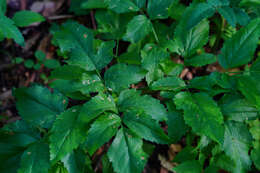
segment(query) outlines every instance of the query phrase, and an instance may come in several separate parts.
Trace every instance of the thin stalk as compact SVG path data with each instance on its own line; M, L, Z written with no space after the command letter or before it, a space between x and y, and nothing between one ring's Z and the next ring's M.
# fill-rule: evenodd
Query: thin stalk
M157 34L155 30L153 24L152 27L152 31L156 40L157 43L159 43L158 35Z

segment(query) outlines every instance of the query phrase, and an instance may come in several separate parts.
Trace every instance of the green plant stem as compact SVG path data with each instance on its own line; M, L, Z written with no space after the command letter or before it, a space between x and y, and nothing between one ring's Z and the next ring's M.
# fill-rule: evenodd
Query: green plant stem
M157 43L159 43L158 35L157 34L155 30L153 24L152 27L152 31L156 40Z

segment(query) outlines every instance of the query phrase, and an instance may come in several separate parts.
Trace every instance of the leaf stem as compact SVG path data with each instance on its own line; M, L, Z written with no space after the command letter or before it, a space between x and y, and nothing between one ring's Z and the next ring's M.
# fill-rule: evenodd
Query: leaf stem
M155 37L157 43L159 43L158 35L157 34L155 30L153 24L152 27L152 31Z

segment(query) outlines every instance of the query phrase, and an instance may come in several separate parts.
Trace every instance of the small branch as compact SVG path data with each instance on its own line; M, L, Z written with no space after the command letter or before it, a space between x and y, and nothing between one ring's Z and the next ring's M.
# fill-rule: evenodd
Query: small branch
M97 28L94 16L94 14L93 10L91 10L90 15L91 15L91 19L93 27L94 30L98 29Z

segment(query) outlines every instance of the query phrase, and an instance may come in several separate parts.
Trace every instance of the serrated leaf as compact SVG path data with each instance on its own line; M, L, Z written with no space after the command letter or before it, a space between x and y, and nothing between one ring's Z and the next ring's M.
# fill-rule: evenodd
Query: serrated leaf
M224 139L223 148L225 152L235 163L235 168L234 172L236 173L240 173L245 172L250 169L251 163L250 157L249 157L248 153L250 145L252 138L247 128L244 124L238 122L228 121L225 125L225 132Z
M14 129L14 131L10 131L11 129L6 130L2 129L1 128L0 135L0 163L1 161L0 167L0 171L4 173L17 173L17 169L19 168L19 164L21 156L28 145L37 141L38 139L27 134L19 133L20 132L16 133L13 132L20 131L19 129Z
M50 78L55 79L63 79L68 80L79 79L82 75L82 74L87 71L83 70L85 69L79 68L76 66L68 65L64 65L59 67L51 71L51 75Z
M167 123L168 127L167 131L170 138L174 143L176 143L180 140L182 136L184 136L186 132L188 129L186 124L185 123L183 116L182 117L181 113L177 112L173 106L173 104L169 103L167 104L168 112L168 118Z
M258 116L258 112L256 108L246 100L240 96L239 95L231 94L227 94L229 95L225 95L221 100L220 105L223 115L227 117L228 120L231 120L243 122L243 121L253 119L257 117Z
M85 139L87 131L86 132L86 127L82 127L79 123L83 123L82 122L78 120L81 108L78 106L74 106L58 116L51 129L50 134L50 158L52 162L52 163L56 163L59 160L63 158L69 153L73 151L73 149L76 149Z
M252 59L259 39L260 33L259 27L260 23L260 19L256 19L251 21L248 25L241 29L230 39L225 42L222 49L220 54L218 57L219 62L222 67L226 69L237 67L241 66L248 63Z
M200 161L194 160L190 160L192 161L188 161L184 162L177 166L173 168L173 172L174 171L178 173L201 173L202 171L202 167L200 163L198 162Z
M0 35L4 35L2 36L10 39L14 39L14 41L20 45L23 45L24 44L24 40L23 36L19 30L14 24L14 22L10 19L3 15L0 15Z
M175 95L174 101L176 105L177 109L181 109L184 110L184 119L187 124L191 126L194 132L205 135L218 142L218 143L222 143L223 139L224 130L223 129L223 117L219 107L217 105L211 97L204 93L197 93L193 94L185 92L181 92Z
M146 0L133 0L133 1L136 5L138 8L144 8L146 5Z
M254 164L259 171L260 169L260 146L258 146L258 147L253 149L251 152L251 156L252 160L254 163Z
M131 19L132 19L133 15L128 13L124 14L118 14L112 11L108 10L97 10L95 14L95 18L97 22L98 26L98 30L101 34L102 38L109 39L117 39L115 40L122 39L122 38L126 31L127 25Z
M236 26L237 21L236 16L236 15L233 8L227 6L223 6L225 7L218 8L218 12L224 17L231 26L235 28Z
M125 113L124 112L123 121L125 123L128 128L139 136L149 141L161 144L168 144L169 142L169 138L163 131L159 124L155 120L151 120L150 116L147 115L143 113L141 113L137 111L132 110Z
M164 74L160 64L168 59L169 59L169 53L161 49L155 48L147 52L143 51L141 52L142 60L142 67L148 71L148 72L146 75L146 81L147 81L149 85L152 81L157 80L163 77Z
M114 65L108 69L105 73L104 77L106 86L116 92L119 92L125 89L129 88L130 84L134 84L142 80L142 77L143 79L145 75L145 71L138 66L132 65L121 64L123 63Z
M19 167L18 173L46 173L50 167L49 156L49 148L47 144L42 142L38 142L31 145L26 149L21 158L20 169Z
M41 86L36 85L29 88L19 88L15 90L15 96L17 100L16 104L18 111L22 118L28 122L38 125L42 127L47 128L51 127L52 124L56 118L56 114L57 115L64 111L67 105L67 98L66 98L61 94L55 90L52 94L48 89Z
M88 132L87 136L86 145L87 151L91 154L89 155L93 155L95 151L105 143L107 142L116 134L121 123L121 121L120 117L115 114L107 114L100 116L91 126L91 127Z
M149 16L152 20L155 19L163 19L168 18L168 8L169 8L171 4L174 0L149 0L148 3L147 7L147 11Z
M209 22L206 20L204 20L202 21L191 29L189 30L185 30L182 26L182 25L177 26L175 33L175 37L174 44L176 44L178 49L177 48L178 53L185 57L188 57L196 53L197 49L201 48L208 42L209 30Z
M177 27L176 30L180 30L177 32L185 31L183 32L187 32L200 23L204 19L210 17L215 13L215 9L211 7L213 6L212 5L207 3L194 3L185 9L184 14L183 14Z
M159 121L166 120L167 118L167 113L164 106L161 104L160 104L159 100L155 99L150 96L146 95L141 96L137 91L133 90L126 90L122 92L121 92L119 97L118 100L117 105L120 112L127 112L127 110L135 110L143 112L148 115L154 119Z
M117 109L113 99L111 96L107 96L104 94L100 93L100 94L92 98L91 100L84 104L81 110L80 115L80 120L83 122L88 123L99 115L106 111L111 111L117 113Z
M24 10L22 11L16 12L13 17L12 20L14 21L15 25L17 25L19 27L23 27L28 26L36 22L41 22L45 21L45 18L41 15L38 13L31 11Z
M0 15L5 15L7 7L7 3L6 0L0 0Z
M143 171L145 164L147 160L147 154L143 151L142 147L143 143L141 139L137 137L133 134L125 129L121 128L118 132L115 138L108 151L108 157L111 162L115 172L120 173L140 173Z
M184 88L185 88L186 85L184 81L177 77L166 77L161 79L160 79L154 82L150 85L151 90L161 90L174 91L178 91Z
M242 91L241 92L246 98L249 102L256 106L259 111L260 107L260 88L259 90L260 83L250 76L241 76L238 80L238 90Z
M81 4L81 8L84 9L99 9L106 8L107 6L107 4L103 1L105 0L90 0L86 1L85 3L85 1Z
M65 173L81 173L83 172L94 173L94 172L91 165L91 161L88 155L86 155L84 151L82 149L78 149L66 155L62 160L63 163L65 168L67 169L67 172Z
M126 35L125 33L124 39L131 42L131 43L135 43L141 40L147 36L152 30L152 24L150 20L144 15L140 15L136 16L128 23L127 28Z
M104 1L108 4L108 8L111 10L116 12L117 13L121 13L134 12L139 11L139 8L130 0L106 0Z
M215 55L207 53L202 53L204 54L198 55L190 58L186 58L185 61L184 59L185 65L190 66L199 67L209 64L215 63L217 60Z

